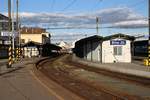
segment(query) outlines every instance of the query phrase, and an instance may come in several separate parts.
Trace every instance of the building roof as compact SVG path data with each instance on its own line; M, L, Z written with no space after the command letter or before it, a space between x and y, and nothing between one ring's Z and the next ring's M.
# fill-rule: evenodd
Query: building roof
M41 46L44 48L50 48L52 50L58 50L62 49L62 48L54 44L48 43L44 44Z
M132 41L136 39L134 38L136 37L127 35L119 33L117 34L116 34L104 37L103 39L104 41L107 40L118 38L124 38L122 39L132 40Z
M46 29L37 27L22 27L21 30L21 34L39 34L46 33Z
M22 45L22 47L28 47L37 46L41 46L42 44L37 42L31 41L28 42Z
M7 20L10 19L6 16L2 14L0 14L0 20Z
M120 38L133 41L134 40L136 39L134 38L136 37L127 35L119 33L117 34L112 35L104 37L103 37L96 35L85 38L84 38L80 40L75 43L76 47L78 45L82 45L86 42L91 41L102 41L109 40L117 38Z
M104 38L103 37L96 35L92 36L89 37L85 38L84 38L76 42L77 43L82 43L90 41L100 41Z

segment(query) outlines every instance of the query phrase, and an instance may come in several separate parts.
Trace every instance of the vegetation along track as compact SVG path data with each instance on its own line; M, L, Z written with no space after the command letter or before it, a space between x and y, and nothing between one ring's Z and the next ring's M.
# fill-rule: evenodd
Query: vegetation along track
M102 81L99 82L100 75L99 75L100 73L97 74L97 71L91 70L87 68L89 67L74 63L70 61L70 56L66 55L62 55L62 56L50 59L45 60L39 63L38 66L40 71L45 75L52 80L56 82L62 86L66 88L72 92L86 99L87 100L136 100L149 99L149 97L147 97L147 94L144 98L137 95L132 94L132 90L131 93L121 91L117 89L115 87L112 88L112 86L117 83L111 82L108 83L110 84L104 84L107 82L103 82L105 79L103 76L101 76L103 81ZM107 80L108 77L106 77ZM101 84L100 84L101 82L103 83ZM111 78L110 79L111 81Z

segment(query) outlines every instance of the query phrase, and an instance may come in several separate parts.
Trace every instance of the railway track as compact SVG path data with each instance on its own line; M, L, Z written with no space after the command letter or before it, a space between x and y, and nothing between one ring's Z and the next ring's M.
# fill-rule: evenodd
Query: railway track
M62 86L66 88L72 92L78 95L87 100L143 100L143 99L147 100L147 97L143 98L137 95L135 95L125 92L121 92L117 90L115 90L109 85L104 85L104 83L100 84L99 84L97 80L92 79L88 79L88 77L83 76L86 75L93 75L94 77L97 76L103 77L103 75L106 75L117 78L116 77L116 74L113 75L112 72L110 75L110 72L102 71L87 66L83 66L83 65L71 62L70 57L70 56L62 55L62 56L44 60L40 62L39 63L37 68L50 79L56 82ZM112 85L116 84L114 83L110 84ZM117 77L118 78L120 79L122 77ZM149 96L148 98L150 99ZM102 73L102 76L101 75Z
M136 84L139 84L145 86L150 87L150 79L149 78L137 76L125 74L124 73L114 72L107 70L94 67L86 65L86 66L83 65L79 63L76 63L69 59L71 59L72 59L69 55L69 58L68 57L69 60L65 60L64 62L70 65L73 65L77 67L82 68L86 70L94 72L100 74L106 75L112 77L116 77L117 78L126 80L132 82Z

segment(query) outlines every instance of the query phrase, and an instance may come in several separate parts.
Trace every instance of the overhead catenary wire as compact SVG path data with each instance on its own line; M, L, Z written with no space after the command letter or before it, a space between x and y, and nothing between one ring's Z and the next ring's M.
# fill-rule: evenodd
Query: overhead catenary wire
M141 0L133 4L129 5L126 6L130 7L135 7L140 5L144 3L143 2L147 1L145 0Z
M93 12L94 8L96 9L98 6L103 0L98 0L95 5L92 6L92 10Z
M136 28L140 29L138 28L144 29L142 28L147 28L147 26L143 27L137 27L139 26L135 27L137 26L133 27L116 27L109 26L105 27L59 27L51 28L49 27L44 29L51 30L57 30L70 29L70 30L73 29L77 29L75 30L81 29L85 29L94 30L98 28L105 29L138 29Z
M64 7L62 11L64 11L72 6L77 0L73 0L65 7Z
M56 0L52 0L51 5L51 10L53 10L54 9L55 1Z
M45 26L45 29L52 30L56 30L69 29L90 29L103 28L112 28L110 27L48 27L46 28Z
M80 36L84 36L84 34L75 34L69 35L71 34L68 34L64 35L52 35L52 37L70 37L75 36L76 37Z

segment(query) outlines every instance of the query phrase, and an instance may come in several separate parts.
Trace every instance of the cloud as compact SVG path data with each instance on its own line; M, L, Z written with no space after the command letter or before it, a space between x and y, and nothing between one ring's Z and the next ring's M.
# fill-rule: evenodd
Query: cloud
M103 25L105 25L112 28L140 28L147 27L148 25L148 20L145 19L145 17L135 12L131 9L126 7L121 8L119 7L115 8L110 8L97 11L90 14L90 13L53 13L38 13L24 12L20 13L21 17L21 22L22 20L23 25L37 26L44 27L54 27L52 28L61 27L88 27L93 28L97 25L95 25L96 21L96 17L99 17L100 21L99 23Z
M109 27L112 28L144 28L148 27L148 20L133 20L131 21L124 21L115 23L111 26Z

